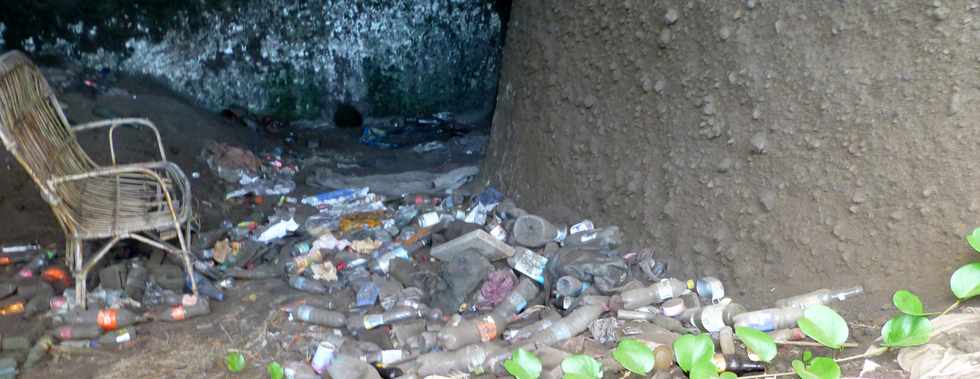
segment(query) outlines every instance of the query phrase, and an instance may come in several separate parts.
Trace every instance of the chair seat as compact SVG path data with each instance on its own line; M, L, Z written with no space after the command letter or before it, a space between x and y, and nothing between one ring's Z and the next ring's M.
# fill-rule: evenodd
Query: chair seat
M80 182L81 206L77 229L77 237L83 239L109 238L120 234L156 230L168 230L174 228L174 221L166 202L166 198L158 182L150 175L137 172L111 176L89 178ZM186 222L189 213L187 205L183 201L183 187L174 183L186 183L186 176L175 166L160 173L169 192L176 197L173 200L179 222Z

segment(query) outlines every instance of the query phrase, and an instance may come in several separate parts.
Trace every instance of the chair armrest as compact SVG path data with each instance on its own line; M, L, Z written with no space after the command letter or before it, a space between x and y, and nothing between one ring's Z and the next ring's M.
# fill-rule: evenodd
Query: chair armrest
M162 139L158 129L152 122L147 119L137 118L118 118L98 121L77 125L71 128L76 132L91 130L99 128L110 127L109 136L110 153L113 165L117 165L113 140L114 130L119 126L128 124L150 128L156 137L160 154L161 161L167 161L164 148L162 144Z

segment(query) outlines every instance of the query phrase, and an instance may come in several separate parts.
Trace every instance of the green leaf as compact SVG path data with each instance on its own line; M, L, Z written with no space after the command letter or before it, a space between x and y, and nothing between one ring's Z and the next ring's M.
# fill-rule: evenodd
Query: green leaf
M601 364L591 356L579 354L567 357L561 362L561 367L564 374L563 379L599 379L603 376Z
M889 320L882 328L883 346L892 347L905 347L921 345L928 342L931 329L931 324L927 317L919 316L915 316L903 314Z
M812 351L808 350L805 350L802 355L802 360L804 363L808 363L813 359L813 355Z
M840 348L843 343L847 340L849 331L846 321L838 314L833 310L823 305L814 305L807 308L804 312L804 316L797 321L799 327L806 335L825 346L835 349Z
M737 326L735 329L735 334L747 347L750 350L760 357L764 362L769 362L777 355L777 347L772 337L765 333L753 328Z
M284 370L282 366L277 362L272 362L267 365L266 370L268 374L271 379L283 379L284 375Z
M920 316L926 314L924 307L919 297L911 292L906 290L898 290L893 296L893 302L896 308L902 312L909 315Z
M228 351L226 358L226 365L229 371L233 373L237 373L243 370L245 365L245 359L244 355L240 352L232 351Z
M512 353L512 357L504 362L504 366L506 371L518 379L535 379L539 377L542 369L541 361L532 353L524 349L518 349Z
M729 372L724 372L720 375L719 379L738 379L738 377L735 373Z
M950 286L952 291L957 298L961 300L966 300L980 294L980 262L974 262L963 266L954 272L950 280Z
M980 252L980 227L973 229L972 234L965 236L968 243L976 252Z
M715 379L719 378L718 373L718 369L711 360L703 360L694 364L694 365L691 369L689 376L690 379Z
M625 368L634 373L644 375L654 368L655 358L652 350L644 343L635 339L625 339L620 341L617 347L612 353L613 358Z
M714 344L711 338L704 334L699 335L685 335L681 336L674 341L673 346L676 360L679 366L685 371L689 371L698 363L702 361L709 361L714 355Z
M825 357L816 357L809 365L805 365L801 360L793 360L792 365L793 369L801 379L839 379L841 375L841 370L837 363L832 359Z

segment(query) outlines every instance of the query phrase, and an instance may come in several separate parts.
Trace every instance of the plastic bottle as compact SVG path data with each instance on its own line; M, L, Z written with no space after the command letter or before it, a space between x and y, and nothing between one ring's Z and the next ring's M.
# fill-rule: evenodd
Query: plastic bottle
M369 363L383 367L399 363L411 358L411 354L406 351L398 349L391 349L387 350L379 350L365 353L359 358L362 360Z
M481 342L487 342L497 339L517 312L523 310L528 300L536 296L539 288L529 278L523 278L507 298L495 307L493 311L486 315L475 319L465 320L455 327L448 327L439 334L439 339L442 346L449 350L454 350L466 345Z
M388 273L392 259L398 259L411 260L411 257L408 251L400 244L392 244L379 251L379 254L370 262L368 266L371 271L383 275Z
M31 346L31 339L27 336L20 335L22 336L8 336L4 337L2 343L0 343L0 350L8 352L11 351L19 351L28 350Z
M83 324L81 325L63 325L56 328L52 333L54 337L60 340L65 340L88 339L95 338L102 335L103 331L99 326L92 324L87 325Z
M548 309L541 319L518 329L507 330L503 334L503 338L504 340L515 344L525 340L531 336L552 326L557 321L561 319L561 315L555 311Z
M603 307L599 305L585 305L579 307L571 313L560 320L556 321L551 327L530 337L525 343L525 345L536 343L550 346L556 343L572 337L586 330L591 322L599 317L603 311Z
M1 299L5 298L11 295L17 290L17 286L15 284L11 283L0 283L0 299Z
M502 346L495 342L468 345L455 351L442 351L425 354L417 358L419 377L427 377L431 375L444 375L448 373L475 373L483 371L490 366L491 358L502 355L509 356L509 349Z
M226 276L238 279L246 279L255 280L276 278L282 275L283 273L278 267L270 264L264 264L249 270L237 267L231 267L224 272Z
M377 371L365 362L361 361L359 358L344 354L340 354L334 358L332 363L325 369L332 379L381 379Z
M722 354L715 354L711 362L721 371L729 371L739 375L747 373L763 371L765 370L765 366L761 363L751 361L741 357L732 355L726 356Z
M291 287L295 289L307 292L314 293L322 294L328 292L325 286L319 282L311 279L306 278L302 276L291 275L288 282Z
M795 327L797 320L803 317L803 309L790 307L792 308L772 308L743 313L734 317L734 322L735 326L740 326L751 327L766 332L775 330Z
M0 308L0 316L6 316L19 314L23 313L25 308L25 302L21 299L17 299L17 300L9 303Z
M558 294L563 296L576 297L582 294L583 291L589 287L588 283L584 283L572 276L562 276L556 281L555 289Z
M93 324L97 325L105 331L111 331L119 328L129 326L144 321L144 318L132 312L125 309L118 309L106 308L104 309L92 309L83 311L77 310L69 312L59 316L60 320L65 324Z
M658 326L677 333L685 333L689 331L676 319L655 313L629 310L617 310L617 318L623 320L643 320L651 322Z
M795 341L799 341L803 340L807 338L800 328L788 328L786 329L782 329L774 330L768 333L772 337L774 341L778 342Z
M43 359L54 343L53 337L49 335L45 335L38 339L38 340L30 350L24 363L23 368L28 369L33 368L42 359Z
M623 236L620 230L616 225L603 228L586 231L569 235L562 242L563 246L572 248L585 247L595 247L605 251L616 250L622 244Z
M419 310L400 307L381 313L366 314L362 316L354 316L347 319L347 328L352 331L359 330L370 330L382 325L390 324L396 322L405 320L422 318L424 314Z
M346 326L346 318L342 313L324 309L316 308L307 304L302 304L295 311L291 313L294 318L301 321L319 325L323 325L338 328Z
M91 341L91 347L110 346L125 344L131 341L136 333L135 328L129 327L109 332Z
M746 312L746 308L736 303L732 303L728 298L719 303L703 307L694 312L690 319L691 324L701 329L711 333L715 333L720 331L726 326L734 325L734 320L735 316Z
M550 242L560 242L565 240L567 230L563 227L557 227L546 220L536 215L527 214L517 218L513 226L512 233L514 242L522 246L533 248L541 247Z
M147 272L141 260L132 260L129 265L128 271L124 286L127 296L138 302L142 302L146 283Z
M207 298L196 297L192 295L184 295L180 304L175 305L161 312L155 316L155 320L168 321L181 321L200 316L205 315L210 313L210 307Z
M49 250L41 254L36 255L33 259L18 271L18 276L21 278L31 278L37 276L43 268L47 266L51 262L55 255L54 252Z
M0 256L0 266L9 266L23 263L28 262L32 259L32 255L9 255L5 254Z
M698 279L695 283L695 290L700 297L708 301L719 301L725 297L725 289L721 280L715 277L708 276Z
M779 300L774 303L774 306L778 308L792 307L801 308L806 308L813 305L826 304L835 301L843 301L847 298L862 294L864 290L862 286L853 287L833 290L829 289L821 289L808 293Z
M45 312L50 309L50 301L54 293L53 289L45 283L41 283L45 285L42 290L34 294L26 304L25 304L22 316L25 320L37 314Z
M224 293L209 280L195 270L193 276L195 282L196 282L198 293L209 298L220 302L224 300ZM188 290L191 288L189 279L185 284Z
M283 365L284 377L286 379L321 379L320 375L314 372L310 366L304 362L290 361Z
M693 286L693 283L686 283L674 278L664 279L657 283L653 284L648 287L640 288L625 291L620 294L624 309L634 309L651 304L658 304L675 297L679 296Z

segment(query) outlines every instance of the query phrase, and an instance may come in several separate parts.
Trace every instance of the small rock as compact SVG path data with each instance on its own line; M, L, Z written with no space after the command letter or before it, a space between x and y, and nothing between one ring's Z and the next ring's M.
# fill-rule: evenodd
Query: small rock
M657 80L655 84L654 85L654 90L659 94L663 94L666 85L664 80Z
M647 93L651 92L654 88L654 84L652 80L648 77L644 77L641 81L642 89Z
M590 94L583 99L583 105L587 108L591 108L596 104L597 100L595 96Z
M930 197L937 192L938 188L934 185L930 185L925 188L922 193L923 197L927 198Z
M776 198L776 193L770 190L766 190L761 193L759 197L760 202L766 212L770 212L775 206Z
M960 91L958 87L954 87L952 93L949 100L947 112L948 116L953 116L959 113L961 108L961 104Z
M731 158L727 157L720 161L716 167L716 171L720 173L725 173L729 171L732 167L734 162Z
M664 20L667 25L671 25L675 24L678 20L680 16L679 11L675 8L669 8L664 16Z
M755 8L757 4L757 1L755 0L746 0L745 3L746 8L751 10Z
M729 27L727 26L723 26L719 31L719 36L723 41L727 40L730 36L731 35L731 31Z
M752 119L755 120L759 120L761 117L761 110L757 107L755 107L752 112Z
M858 204L860 204L864 203L867 199L867 194L863 191L857 191L852 197L852 202Z
M660 33L658 39L660 48L667 48L669 44L672 40L672 31L668 28L664 28Z
M766 154L768 146L767 137L766 132L758 132L751 137L750 142L753 154Z

